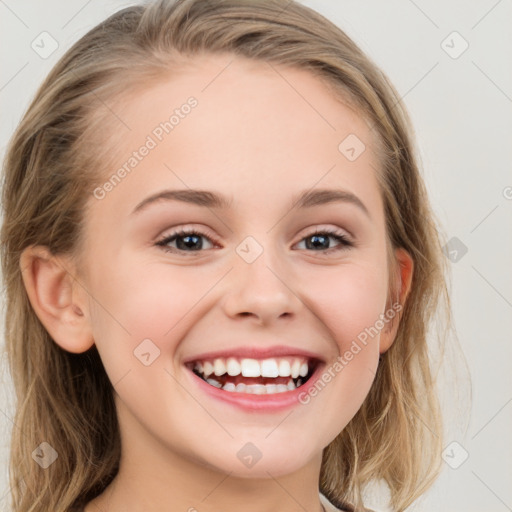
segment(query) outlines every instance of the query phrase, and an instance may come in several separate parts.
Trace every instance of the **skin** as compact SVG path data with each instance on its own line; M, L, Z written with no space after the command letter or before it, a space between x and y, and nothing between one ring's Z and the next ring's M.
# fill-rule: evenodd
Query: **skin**
M322 82L306 71L253 62L232 55L196 57L185 70L137 92L116 107L116 114L129 126L114 149L119 167L144 143L148 134L192 95L199 105L101 201L91 196L85 222L85 244L79 268L71 258L50 255L44 246L27 248L20 262L27 291L34 309L56 343L68 351L81 353L95 343L114 388L122 439L122 456L119 474L106 491L87 505L86 512L166 511L170 510L229 511L263 512L322 511L317 489L323 450L355 415L371 388L379 357L394 341L397 324L384 327L311 402L286 411L252 413L213 400L193 386L182 360L203 352L241 346L283 344L319 353L329 367L350 348L352 341L386 311L390 280L387 265L384 209L374 172L378 162L372 150L372 134L361 116L335 98ZM229 209L217 209L164 200L132 216L136 204L160 190L185 188L215 191L234 199ZM292 207L292 197L311 188L341 188L354 193L367 207L369 216L352 203L337 202L300 210ZM154 243L175 231L189 226L206 234L201 251L166 252ZM356 244L346 248L330 237L319 251L305 245L317 228L337 229ZM413 261L403 249L394 253L400 268L398 287L404 302L412 279ZM341 141L351 132L366 143L366 150L352 163L337 149ZM148 367L134 357L133 350L147 337L160 348L160 356ZM235 250L248 235L256 239L264 253L248 264ZM236 454L248 441L257 446L263 457L250 469L240 462ZM341 249L326 254L329 246Z

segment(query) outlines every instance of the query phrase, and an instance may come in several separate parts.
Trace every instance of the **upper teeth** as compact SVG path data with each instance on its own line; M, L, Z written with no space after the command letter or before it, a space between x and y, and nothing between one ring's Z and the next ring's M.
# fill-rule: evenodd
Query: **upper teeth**
M203 374L205 378L212 374L220 376L226 373L231 376L241 375L245 377L287 377L291 376L292 378L305 377L308 373L309 369L307 360L303 358L272 358L261 360L247 358L241 359L230 357L226 359L222 358L217 358L211 361L197 362L195 364L194 369Z

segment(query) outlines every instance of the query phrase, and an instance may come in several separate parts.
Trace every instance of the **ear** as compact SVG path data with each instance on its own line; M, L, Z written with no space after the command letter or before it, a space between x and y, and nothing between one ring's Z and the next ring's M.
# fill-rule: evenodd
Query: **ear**
M414 266L414 262L410 254L404 248L399 248L395 250L395 256L398 267L395 278L395 289L399 291L399 295L398 300L400 304L400 310L396 309L393 304L391 309L395 311L395 316L389 321L381 332L379 348L379 352L382 354L388 350L394 341L397 333L402 311L411 288Z
M73 269L72 263L65 258L52 255L48 248L44 246L29 246L22 253L20 259L20 266L23 282L31 304L37 316L55 342L64 350L75 353L80 353L89 349L94 343L88 319L86 297L83 287L73 278L68 269Z

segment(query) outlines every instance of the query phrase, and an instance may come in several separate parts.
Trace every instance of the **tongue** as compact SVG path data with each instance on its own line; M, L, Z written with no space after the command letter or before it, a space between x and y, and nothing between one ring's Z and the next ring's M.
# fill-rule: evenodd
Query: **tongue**
M274 378L264 377L245 377L241 375L233 376L227 375L229 374L225 374L221 376L210 375L209 378L213 378L219 382L223 385L227 382L230 382L236 384L243 383L247 385L254 384L282 384L287 385L291 377L278 377Z

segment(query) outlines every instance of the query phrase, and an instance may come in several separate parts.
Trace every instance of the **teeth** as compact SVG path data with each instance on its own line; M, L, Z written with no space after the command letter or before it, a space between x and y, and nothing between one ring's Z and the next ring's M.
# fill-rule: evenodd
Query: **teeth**
M218 358L212 361L196 362L194 368L197 372L207 378L211 375L221 376L226 373L230 376L236 376L241 375L245 377L263 377L267 378L286 377L298 378L299 376L304 377L308 374L309 370L308 360L301 358L270 358L260 361L255 359L247 358L240 360L230 356L226 361L224 358Z
M257 377L261 376L261 371L260 364L257 360L253 359L241 359L241 370L242 376L247 377Z
M212 361L196 361L193 368L208 383L217 388L221 388L225 391L236 393L263 394L273 394L291 391L302 385L311 368L307 359L295 357L271 358L260 360L248 358L240 360L234 357L225 358L217 358ZM220 377L226 374L233 377L239 376L256 378L260 377L267 378L290 377L287 384L263 384L257 381L253 384L228 382L223 385L216 377Z
M223 359L215 359L213 366L214 366L214 372L216 376L220 376L226 373L226 368Z
M261 394L265 394L266 392L266 386L264 385L255 384L253 385L248 385L247 384L245 393Z
M228 357L226 366L228 375L232 376L236 376L240 374L241 372L241 366L239 362L234 358L229 358Z
M221 388L222 385L217 381L215 379L211 379L209 378L205 380L207 381L206 382L218 388Z
M291 375L291 370L290 363L288 360L284 359L279 362L279 375L283 377L286 377Z
M203 369L203 374L205 378L206 378L213 373L214 369L213 365L209 362L207 360L204 364Z
M228 382L223 386L222 390L223 389L227 391L235 391L236 387L234 383L230 382Z
M261 362L261 377L267 377L274 378L279 376L279 370L277 362L275 359L266 359ZM307 368L307 363L306 366Z
M295 359L291 367L291 377L293 378L297 378L299 375L301 364L300 360L296 359Z
M262 394L275 394L290 391L301 385L301 379L299 379L297 387L291 378L287 385L281 384L268 384L264 385L260 384L254 384L248 385L240 383L235 386L233 383L228 382L221 388L226 391L237 393ZM220 384L216 381L212 379L206 379L211 385L213 380L216 387L220 387Z

